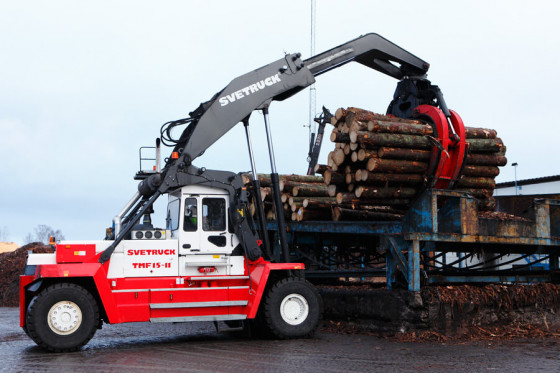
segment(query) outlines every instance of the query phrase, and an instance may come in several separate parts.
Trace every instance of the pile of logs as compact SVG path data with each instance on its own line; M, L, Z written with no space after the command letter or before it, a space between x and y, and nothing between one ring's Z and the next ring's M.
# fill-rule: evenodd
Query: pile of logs
M430 137L434 135L432 127L419 121L390 117L355 108L337 109L332 123L335 127L331 135L331 141L335 142L335 149L328 156L328 166L324 171L325 182L329 185L331 193L336 195L339 201L357 198L385 206L395 206L395 199L407 208L410 202L427 182L429 177L426 173L433 143ZM466 127L466 140L468 144L468 154L459 179L453 189L467 192L480 200L480 210L492 210L496 206L492 196L495 185L494 179L499 173L499 167L506 165L505 147L494 130L480 128Z
M318 165L314 171L322 176L292 175L280 175L280 193L286 219L294 221L311 220L399 220L429 180L428 165L434 144L432 127L419 121L386 116L355 108L337 109L332 121L334 128L330 137L336 148L328 154L328 165ZM506 164L505 147L494 130L466 127L466 134L469 150L459 181L455 185L455 190L466 191L480 200L480 210L494 210L495 203L492 196L495 185L494 179L499 173L499 167ZM275 220L275 214L269 175L259 175L261 194L267 220ZM246 184L250 184L252 179L250 175L243 175Z

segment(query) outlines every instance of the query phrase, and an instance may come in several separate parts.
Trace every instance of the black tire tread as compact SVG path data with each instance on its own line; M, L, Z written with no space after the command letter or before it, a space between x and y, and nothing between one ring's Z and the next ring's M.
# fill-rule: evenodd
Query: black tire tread
M53 291L61 289L74 289L81 293L93 306L94 310L95 326L97 326L99 322L99 311L97 303L89 291L78 285L70 283L58 283L48 287L41 291L29 305L26 317L26 325L27 333L30 337L38 346L51 352L67 352L76 351L82 348L94 335L96 331L95 327L90 330L87 337L79 344L69 348L55 348L41 338L37 331L37 326L33 321L36 313L38 312L37 308L42 299L49 296Z
M287 277L277 282L268 290L264 303L264 307L261 322L266 327L267 331L275 337L281 339L306 338L311 337L314 333L320 320L322 319L323 307L322 299L314 286L306 280L300 277ZM313 328L308 332L302 335L288 335L276 325L272 318L275 311L274 303L275 301L274 297L277 292L281 291L281 288L291 283L296 283L304 286L310 290L317 299L318 312L317 319ZM310 305L310 316L312 310Z

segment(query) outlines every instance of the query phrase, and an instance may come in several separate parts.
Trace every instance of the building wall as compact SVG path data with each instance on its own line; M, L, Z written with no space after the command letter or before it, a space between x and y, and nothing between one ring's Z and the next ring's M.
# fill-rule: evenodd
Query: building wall
M560 194L560 181L554 181L552 182L548 182L532 184L522 185L518 185L518 195L531 195L554 194ZM494 192L494 196L503 196L516 195L515 191L515 187L510 187L501 188L497 187Z

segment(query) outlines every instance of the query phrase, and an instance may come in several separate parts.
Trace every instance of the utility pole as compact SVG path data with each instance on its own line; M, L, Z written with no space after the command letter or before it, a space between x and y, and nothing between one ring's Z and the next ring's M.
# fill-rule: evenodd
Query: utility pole
M515 193L516 197L518 194L517 175L517 173L516 172L518 164L517 162L514 163L512 163L512 165L514 168L514 177Z
M315 124L314 120L316 112L316 93L315 84L310 85L309 110L309 119L308 123L309 131L309 140L311 145L314 139L312 138L312 134L315 133ZM311 0L311 17L310 52L310 56L315 56L315 44L316 12L316 0Z

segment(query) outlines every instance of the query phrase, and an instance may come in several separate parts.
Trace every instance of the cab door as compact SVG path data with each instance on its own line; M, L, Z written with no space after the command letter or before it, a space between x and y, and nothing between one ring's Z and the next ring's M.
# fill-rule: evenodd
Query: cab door
M183 198L182 214L182 219L179 236L180 238L180 245L179 252L184 255L189 254L229 254L233 251L234 235L228 231L228 221L227 217L228 205L228 201L224 195L188 195Z
M201 197L201 207L202 205L201 218L200 245L201 253L216 254L230 254L233 250L231 242L231 234L228 233L227 226L227 201L225 196L207 196Z

